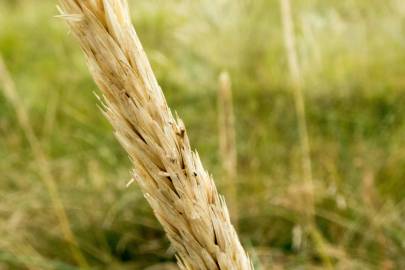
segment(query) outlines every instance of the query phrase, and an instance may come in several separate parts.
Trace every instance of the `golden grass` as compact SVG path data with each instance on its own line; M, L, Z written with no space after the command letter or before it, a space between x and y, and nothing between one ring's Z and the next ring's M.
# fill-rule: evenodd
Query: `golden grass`
M238 191L237 175L237 152L236 145L235 122L232 95L232 88L230 76L228 72L224 71L220 74L219 80L218 95L218 109L219 147L220 151L219 152L224 173L224 181L227 200L229 204L231 216L234 225L237 226L239 214L238 211L237 195Z
M167 104L163 93L158 84L149 62L131 22L126 1L98 1L60 0L60 8L61 14L78 40L86 56L87 62L94 79L103 94L103 112L114 128L116 136L129 155L134 166L133 177L140 187L171 242L177 252L178 263L181 269L252 269L253 267L241 244L231 223L227 207L223 199L218 193L213 180L203 167L198 154L192 151L184 124L181 119L173 116Z
M307 125L305 104L302 79L295 42L294 26L291 8L290 0L280 0L282 24L283 28L284 41L290 76L291 85L293 92L295 106L298 124L299 137L300 141L301 149L302 171L303 181L300 192L301 202L303 206L304 214L302 224L295 228L300 228L299 226L304 226L304 232L310 236L315 245L317 251L321 258L325 268L332 269L332 265L327 250L328 246L323 237L316 227L314 218L315 212L314 186L312 174L312 165L310 149L310 144Z
M295 44L295 38L293 26L293 21L291 13L291 6L289 0L280 0L281 6L281 13L286 54L294 98L295 106L297 117L299 134L301 149L303 177L305 193L304 201L307 211L307 215L310 220L312 215L313 217L314 211L312 173L312 169L310 153L310 146L307 126L305 105L301 74Z
M0 81L5 96L12 106L16 113L18 122L30 146L32 153L33 153L38 171L50 197L52 205L64 238L69 244L73 256L78 264L83 268L87 268L87 263L78 246L77 240L70 227L70 223L64 207L53 175L51 171L47 155L43 149L40 142L35 133L30 121L28 113L21 100L14 83L10 75L1 55L0 56Z

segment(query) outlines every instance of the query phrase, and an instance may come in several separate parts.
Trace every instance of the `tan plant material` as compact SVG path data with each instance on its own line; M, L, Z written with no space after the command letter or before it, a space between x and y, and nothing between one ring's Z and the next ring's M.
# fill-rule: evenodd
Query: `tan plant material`
M373 170L369 168L365 168L364 174L362 178L362 188L361 193L364 204L370 209L376 209L378 205L377 195L375 187L375 174Z
M51 200L52 206L59 223L65 241L69 243L72 254L77 263L83 268L87 268L87 263L80 250L75 236L70 227L70 223L63 204L61 200L57 185L54 177L52 173L47 155L43 149L39 140L35 133L30 120L28 111L24 106L15 86L14 82L10 75L1 55L0 56L0 85L5 96L16 112L18 122L29 144L34 157L38 172L46 188Z
M291 5L290 0L280 0L282 26L283 26L284 43L292 87L297 118L301 150L301 156L303 175L302 191L303 191L301 198L304 209L303 223L305 230L310 236L322 260L324 268L329 269L333 269L332 264L326 249L327 244L321 233L317 230L314 218L315 212L314 186L312 172L312 165L310 149L310 143L307 126L306 113L304 94L301 73L296 49L294 27L291 9Z
M280 0L282 24L283 26L284 41L286 53L286 57L288 61L288 65L293 92L296 112L297 116L299 136L300 140L303 174L303 180L308 189L308 194L305 194L303 199L306 206L306 219L310 220L314 214L314 201L311 158L310 155L310 146L307 126L305 105L301 74L295 43L295 38L293 21L291 11L291 5L289 0Z
M155 77L148 60L131 22L126 0L60 0L60 12L79 42L86 56L87 62L94 79L104 96L103 112L113 126L116 136L129 155L134 167L133 178L138 183L176 251L180 269L253 269L250 261L244 250L232 225L224 199L218 194L213 180L203 167L197 153L192 151L184 125L181 119L173 117Z
M225 174L223 178L225 186L225 190L233 224L236 226L238 219L237 188L237 155L236 144L235 123L235 119L233 106L232 89L231 80L228 72L222 71L219 77L218 100L218 109L219 147L219 152L223 169Z

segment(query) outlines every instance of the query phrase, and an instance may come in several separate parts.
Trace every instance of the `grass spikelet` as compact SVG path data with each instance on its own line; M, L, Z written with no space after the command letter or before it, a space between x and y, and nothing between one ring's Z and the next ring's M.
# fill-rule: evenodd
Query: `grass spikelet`
M114 128L116 136L129 155L134 167L133 177L140 187L171 242L177 252L178 263L181 269L253 269L251 263L243 248L231 223L226 204L217 191L213 180L203 167L197 153L192 151L184 124L181 119L172 115L152 70L146 55L131 22L126 1L108 1L60 0L62 15L70 17L70 13L79 16L82 20L65 20L78 40L86 56L88 65L93 77L104 96L103 112Z
M225 187L227 198L230 206L230 210L233 224L237 225L238 217L237 192L237 153L236 146L235 123L235 119L233 107L232 93L231 80L228 72L224 71L220 74L219 80L218 97L218 113L220 156L224 172Z

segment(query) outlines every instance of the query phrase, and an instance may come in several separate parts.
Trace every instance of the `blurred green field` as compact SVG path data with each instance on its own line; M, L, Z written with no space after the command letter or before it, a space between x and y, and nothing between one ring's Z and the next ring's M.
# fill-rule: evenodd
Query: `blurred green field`
M405 269L405 2L401 0L314 0L292 1L298 53L303 78L315 192L315 221L322 241L318 242L303 233L301 221L305 206L299 200L303 190L298 127L283 41L279 0L222 0L216 1L130 0L134 23L170 105L185 121L192 145L200 154L206 167L214 176L220 191L226 193L218 150L217 93L219 72L228 70L232 78L237 135L238 177L239 229L240 237L258 269L328 269L325 258L331 269ZM97 108L96 88L85 65L84 57L62 21L56 17L56 0L0 0L0 50L21 98L20 105L28 110L31 125L49 159L49 168L56 179L60 195L81 250L92 269L169 269L175 261L172 249L137 186L125 187L130 178L130 162L112 134L112 129ZM6 98L0 86L0 269L79 269L63 237L29 143L17 119L15 109Z

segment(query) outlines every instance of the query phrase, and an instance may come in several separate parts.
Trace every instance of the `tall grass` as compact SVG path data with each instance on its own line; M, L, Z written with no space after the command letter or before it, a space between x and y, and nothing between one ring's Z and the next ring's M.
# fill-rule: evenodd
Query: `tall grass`
M76 238L71 229L69 220L62 202L60 196L54 177L50 169L48 158L42 147L40 142L35 134L27 111L21 102L21 98L17 92L15 85L9 73L1 55L0 56L0 83L4 92L5 96L12 105L16 113L19 124L22 129L27 140L28 141L36 163L37 168L50 197L52 205L64 238L68 244L73 255L76 261L81 267L86 268L88 265L79 248Z
M133 178L138 183L171 242L177 252L180 269L253 269L250 261L240 243L237 235L231 223L227 207L223 198L218 194L213 180L204 169L197 153L192 151L184 124L180 118L174 118L166 102L164 95L157 82L146 55L132 25L126 1L98 1L92 2L68 0L61 0L61 14L77 38L86 57L89 68L95 81L103 93L103 113L114 128L116 136L129 155L134 167Z
M219 150L217 103L218 72L225 67L232 75L234 111L237 121L239 233L257 269L325 269L318 249L311 238L304 242L303 216L306 210L302 200L302 161L297 119L285 52L279 0L231 1L196 1L155 0L151 1L132 1L132 19L171 109L183 117L192 145L197 148L203 163L219 181L223 172ZM325 241L323 249L331 259L334 269L405 269L404 250L404 218L403 182L405 171L405 120L404 53L405 35L403 26L405 2L400 0L343 1L304 0L292 2L297 55L302 77L311 150L315 211L314 222ZM116 142L108 123L94 106L97 100L89 89L97 89L85 65L82 53L61 22L55 18L55 0L23 0L17 1L0 1L0 50L19 95L19 104L27 111L32 128L45 153L73 232L84 256L92 269L162 269L175 267L174 251L149 206L138 188L125 188L131 176L128 155ZM28 141L18 121L15 110L2 91L4 86L0 87L0 269L37 269L76 270L80 267L63 235ZM224 195L228 190L219 186Z
M301 226L304 226L304 232L309 234L314 242L326 268L332 269L332 264L326 250L325 242L322 235L316 227L314 217L315 213L314 190L314 186L312 172L312 166L310 146L306 116L305 100L304 98L302 76L300 70L295 42L294 26L293 21L290 0L280 0L282 22L286 54L288 61L288 66L290 74L291 87L293 92L295 107L297 118L300 143L301 149L302 171L303 172L302 176L303 182L300 193L304 211L305 211L303 221ZM295 227L296 229L300 229L300 227Z
M290 80L293 91L295 107L297 118L299 135L301 150L302 169L303 173L302 176L304 183L303 187L304 195L304 201L307 213L306 214L308 220L312 219L314 212L313 190L312 163L310 153L310 145L307 125L305 103L300 69L298 61L295 39L294 28L291 9L291 5L289 0L280 0L285 49L288 61L288 65L290 76Z
M232 89L230 76L228 72L224 71L219 75L218 100L217 104L218 110L219 147L219 152L224 173L224 181L226 194L229 204L232 220L234 225L237 226L238 218L238 192L237 169L237 153L236 144L235 123L235 119L233 107Z

